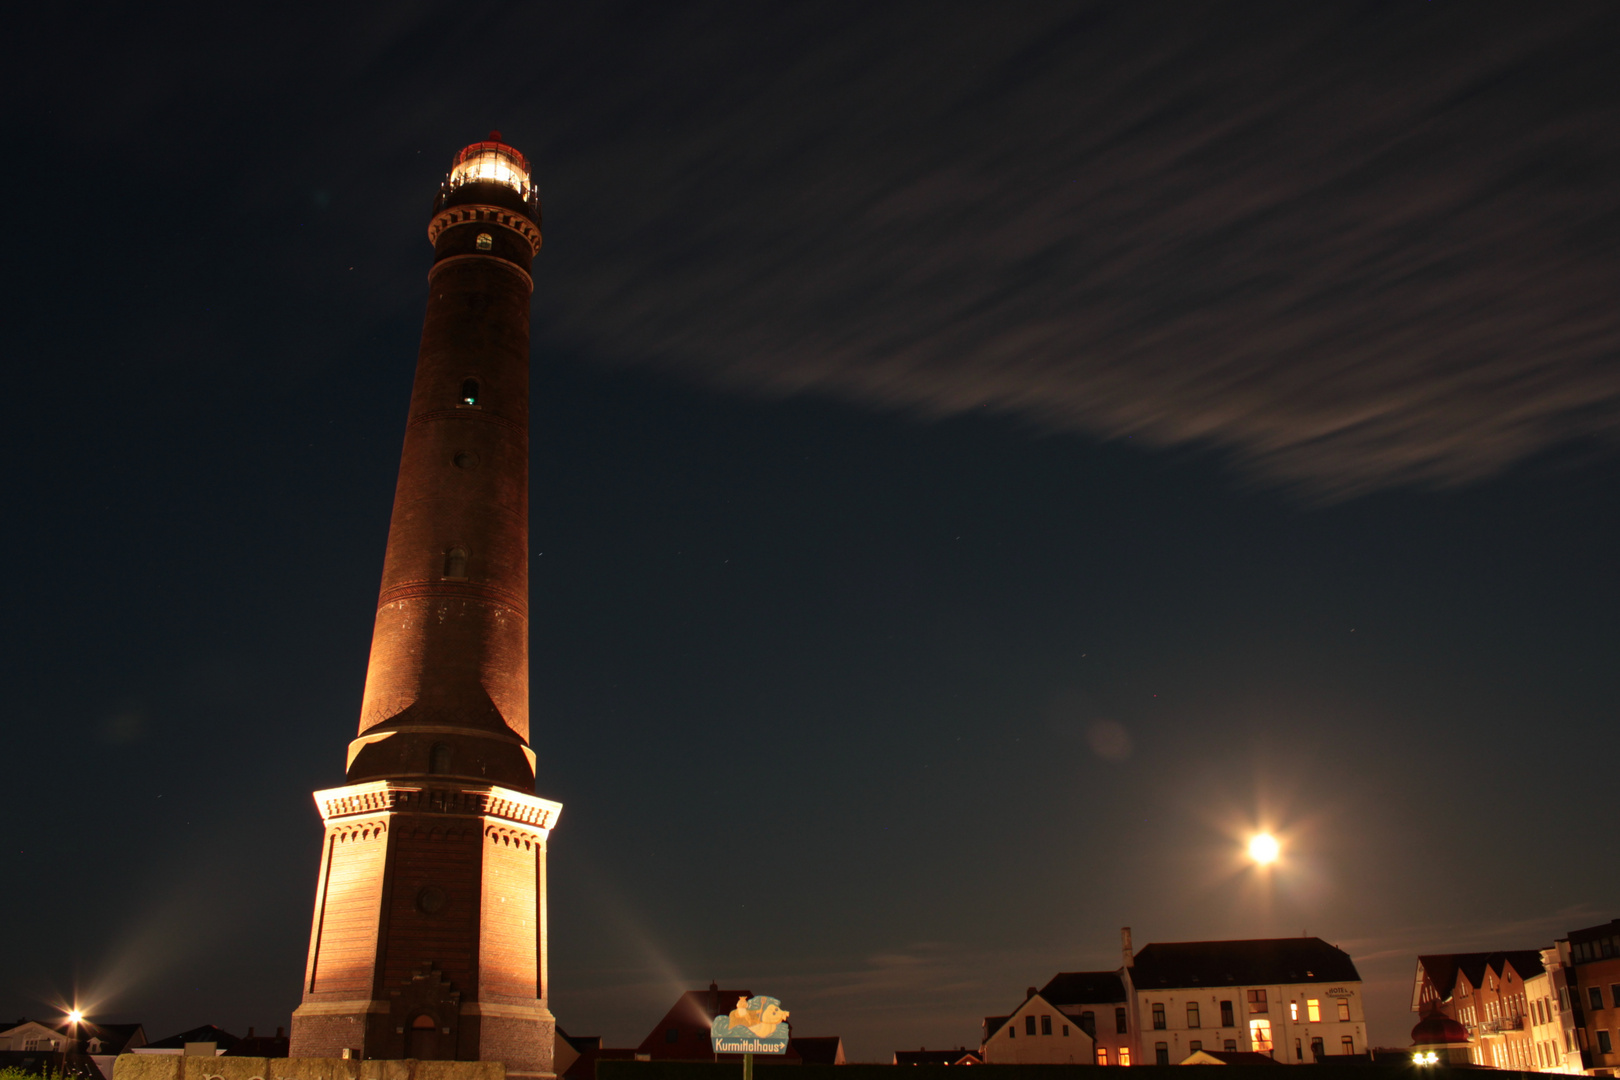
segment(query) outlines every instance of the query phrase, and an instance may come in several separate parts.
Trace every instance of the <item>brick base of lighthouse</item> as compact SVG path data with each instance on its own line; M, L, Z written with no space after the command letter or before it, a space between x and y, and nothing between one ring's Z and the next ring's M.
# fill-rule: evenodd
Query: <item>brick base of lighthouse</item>
M555 1022L547 1005L545 845L561 805L494 785L423 778L419 781L383 780L315 793L327 828L302 1003L293 1015L290 1054L294 1057L504 1061L509 1076L551 1076Z

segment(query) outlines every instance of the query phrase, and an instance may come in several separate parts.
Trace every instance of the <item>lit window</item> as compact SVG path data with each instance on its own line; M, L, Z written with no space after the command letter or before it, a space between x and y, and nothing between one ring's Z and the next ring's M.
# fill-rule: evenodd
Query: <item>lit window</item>
M1188 1002L1186 1006L1186 1016L1187 1022L1186 1026L1191 1029L1196 1029L1201 1027L1199 1006L1197 1002Z
M1250 989L1247 994L1249 1009L1250 1013L1268 1013L1267 992L1263 989Z
M480 233L476 239L475 245L477 250L482 251L492 251L493 241L492 235L487 233Z
M1251 1047L1254 1052L1268 1053L1272 1050L1271 1027L1268 1019L1256 1019L1249 1022Z
M1337 1001L1338 1020L1342 1022L1347 1022L1351 1020L1351 1015L1349 999L1340 997Z
M1108 1048L1099 1045L1096 1049L1096 1063L1100 1066L1106 1066L1109 1064L1108 1055Z
M1121 1046L1118 1050L1119 1064L1122 1066L1131 1066L1131 1061L1130 1048Z
M1155 1063L1162 1066L1170 1064L1168 1044L1164 1042L1157 1042L1155 1045Z
M465 549L458 547L446 553L443 578L463 581L467 575L467 553Z
M1155 1030L1165 1030L1167 1027L1166 1017L1164 1004L1156 1002L1152 1006L1152 1028Z
M1297 1022L1299 1018L1298 1013L1298 1003L1294 1001L1289 1002L1290 1020Z
M1050 1015L1042 1015L1040 1019L1040 1027L1042 1036L1050 1036L1053 1030L1052 1025L1052 1019Z
M480 389L479 381L475 378L469 378L464 380L461 391L460 404L471 406L477 405L479 401Z
M1315 1023L1321 1020L1319 999L1307 999L1307 1018L1309 1022Z

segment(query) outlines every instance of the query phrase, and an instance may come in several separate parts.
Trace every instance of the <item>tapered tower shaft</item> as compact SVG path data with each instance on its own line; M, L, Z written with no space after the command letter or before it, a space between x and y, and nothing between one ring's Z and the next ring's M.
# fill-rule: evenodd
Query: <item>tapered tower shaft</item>
M525 159L496 134L461 151L436 200L428 229L434 260L380 590L358 735L348 746L346 787L315 793L327 831L301 1007L294 1013L292 1055L503 1060L514 1075L548 1074L554 1026L547 1004L545 849L560 806L533 796L535 758L528 741L528 434L530 265L541 243L539 206Z

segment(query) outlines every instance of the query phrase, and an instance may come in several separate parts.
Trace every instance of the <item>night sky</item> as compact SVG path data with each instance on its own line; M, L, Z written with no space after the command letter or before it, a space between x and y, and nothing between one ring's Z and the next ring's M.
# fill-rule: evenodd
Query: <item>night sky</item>
M552 1006L568 1031L638 1042L680 991L716 980L782 997L801 1035L842 1034L853 1060L963 1043L1057 971L1116 967L1120 925L1144 942L1310 933L1350 950L1366 981L1374 1042L1405 1046L1416 953L1550 944L1555 935L1620 914L1614 839L1620 507L1620 6L1440 0L1345 3L463 3L33 5L9 14L0 78L6 187L3 664L6 800L0 1017L45 1016L77 990L96 1018L142 1020L153 1038L207 1022L241 1033L288 1024L305 958L321 839L311 790L338 785L355 727L426 286L428 208L455 151L497 127L533 161L546 215L533 310L533 735L540 793L566 804L551 846ZM1237 858L1257 825L1285 838L1281 869L1262 877Z

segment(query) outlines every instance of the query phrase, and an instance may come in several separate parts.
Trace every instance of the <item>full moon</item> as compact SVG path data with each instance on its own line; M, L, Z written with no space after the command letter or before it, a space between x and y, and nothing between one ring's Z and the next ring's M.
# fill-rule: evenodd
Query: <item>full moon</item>
M1248 854L1257 863L1263 865L1270 864L1278 858L1280 849L1278 841L1268 833L1263 833L1255 836L1250 840L1248 847Z

